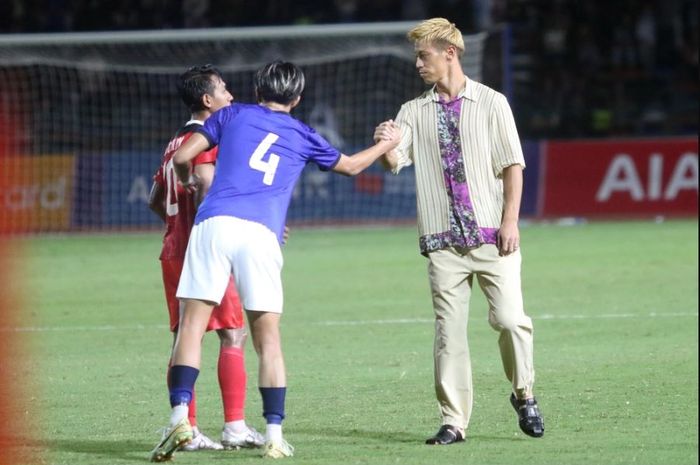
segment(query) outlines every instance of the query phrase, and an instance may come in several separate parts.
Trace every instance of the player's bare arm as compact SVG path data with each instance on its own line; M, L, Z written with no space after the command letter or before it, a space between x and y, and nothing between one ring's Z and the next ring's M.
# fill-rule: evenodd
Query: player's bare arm
M209 142L203 135L195 133L175 152L172 158L176 174L182 185L189 189L190 187L195 186L195 190L198 183L197 177L190 170L190 161L194 159L199 153L209 148Z
M198 207L211 186L213 180L215 169L214 163L204 163L195 165L194 170L194 174L198 179L197 189L195 193L195 205Z
M351 156L347 156L342 154L333 171L344 175L353 176L360 173L384 154L395 149L400 141L401 133L397 126L388 126L383 133L383 137L371 147L355 154Z
M398 154L396 150L392 150L385 153L384 156L380 157L380 161L385 170L389 171L390 170L394 170L398 165Z
M165 193L161 185L155 182L152 185L149 195L149 199L148 203L151 210L164 222L166 221L166 213L164 203L164 197Z
M522 193L523 179L522 166L518 164L514 164L505 168L503 172L504 204L503 215L498 237L498 243L499 251L502 256L508 255L516 251L519 247L520 238L518 224L520 206Z

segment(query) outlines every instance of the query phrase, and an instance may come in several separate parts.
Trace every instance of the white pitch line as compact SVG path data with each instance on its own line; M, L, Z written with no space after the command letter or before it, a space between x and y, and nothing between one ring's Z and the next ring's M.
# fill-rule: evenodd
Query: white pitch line
M561 320L584 319L613 319L636 318L663 318L694 317L698 317L698 312L686 312L664 313L651 312L647 314L636 314L632 313L616 314L584 315L562 315L544 314L531 318L538 320Z
M560 315L546 314L530 317L534 320L564 320L607 319L642 318L665 318L669 317L673 318L684 317L698 317L698 312L662 313L652 312L647 314L635 314L631 313L617 314L583 315ZM398 324L433 323L434 319L418 318L413 319L400 319L378 320L351 320L323 321L312 324L323 326L346 326L369 325Z
M168 325L157 324L155 325L128 325L124 326L110 325L82 326L60 326L0 327L0 332L57 332L80 331L132 331L155 330L168 330ZM623 313L619 314L579 315L564 315L544 314L531 317L535 320L572 320L605 319L651 318L673 318L698 317L698 312L688 312L662 313L653 312L645 314ZM434 319L422 318L407 318L401 319L355 320L330 320L310 323L317 326L347 326L380 325L423 324L433 323Z
M126 326L108 325L86 326L55 326L51 327L41 326L19 327L0 327L0 332L53 332L76 331L123 331L148 330L155 329L162 330L169 329L169 325L132 325Z
M418 318L413 318L411 319L393 319L371 320L351 320L327 321L313 322L312 325L325 326L349 326L372 325L382 325L405 324L415 324L430 323L434 322L434 319Z

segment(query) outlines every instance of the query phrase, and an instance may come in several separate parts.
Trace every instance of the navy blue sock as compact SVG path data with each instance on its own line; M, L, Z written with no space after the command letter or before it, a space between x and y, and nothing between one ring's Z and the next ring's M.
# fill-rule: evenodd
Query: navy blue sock
M281 424L285 416L284 412L285 406L286 387L260 387L259 390L262 396L263 410L263 415L266 419L267 423L274 424Z
M189 405L191 401L195 383L199 373L199 370L190 366L176 365L171 367L170 374L170 401L171 407L175 407L176 405L185 404Z

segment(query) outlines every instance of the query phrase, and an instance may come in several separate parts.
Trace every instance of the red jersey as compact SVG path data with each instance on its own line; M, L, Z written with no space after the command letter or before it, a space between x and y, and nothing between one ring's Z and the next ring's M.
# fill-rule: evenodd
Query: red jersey
M180 129L169 143L164 153L160 167L154 176L153 181L159 184L165 193L166 229L163 241L163 248L160 256L160 260L184 259L185 254L191 229L193 225L196 212L194 201L194 195L187 192L178 180L173 165L172 157L175 152L193 133L195 129L201 126L202 122L195 120L191 120ZM214 163L217 156L217 146L210 150L200 153L192 162L192 166L208 163Z

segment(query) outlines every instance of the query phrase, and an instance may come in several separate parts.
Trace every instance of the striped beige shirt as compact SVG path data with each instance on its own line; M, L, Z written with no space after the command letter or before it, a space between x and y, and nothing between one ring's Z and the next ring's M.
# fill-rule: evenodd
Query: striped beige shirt
M504 95L480 83L467 79L465 86L458 96L461 101L459 128L461 153L470 197L477 225L481 228L500 228L504 201L503 197L502 172L504 168L516 164L525 165L523 153L511 109ZM421 96L402 105L396 120L402 131L401 141L397 149L398 163L392 172L397 173L404 167L415 164L418 227L421 238L449 231L451 202L446 185L438 136L438 112L439 98L435 86Z

